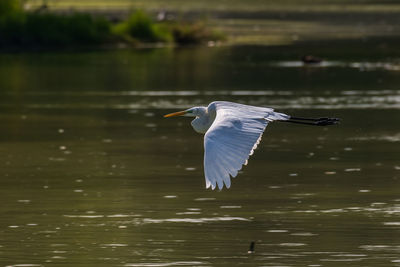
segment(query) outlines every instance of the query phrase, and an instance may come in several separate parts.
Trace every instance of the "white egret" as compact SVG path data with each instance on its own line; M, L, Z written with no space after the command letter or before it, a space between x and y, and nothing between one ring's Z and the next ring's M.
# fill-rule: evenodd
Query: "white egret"
M322 126L330 125L338 123L339 119L335 118L303 118L293 117L286 114L275 112L272 108L258 107L230 102L222 101L216 101L209 104L208 107L194 107L186 110L168 114L163 117L182 116L187 116L196 118L190 123L196 132L204 134L204 171L206 183L206 188L210 187L214 190L217 185L220 190L225 185L228 189L231 184L230 177L236 177L238 172L243 166L247 164L248 159L253 153L260 141L263 133L268 123L275 121L279 121Z

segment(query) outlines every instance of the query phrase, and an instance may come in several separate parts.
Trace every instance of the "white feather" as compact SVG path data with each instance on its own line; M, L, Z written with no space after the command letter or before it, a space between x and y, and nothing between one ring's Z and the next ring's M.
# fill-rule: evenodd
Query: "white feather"
M271 108L256 107L229 102L217 101L210 104L207 109L209 116L215 117L213 122L205 134L204 141L204 168L206 183L206 187L214 189L218 186L220 190L225 185L228 189L231 185L230 176L235 177L242 166L247 164L250 155L252 155L260 142L263 133L269 122L276 120L286 120L290 118L287 114L274 112Z

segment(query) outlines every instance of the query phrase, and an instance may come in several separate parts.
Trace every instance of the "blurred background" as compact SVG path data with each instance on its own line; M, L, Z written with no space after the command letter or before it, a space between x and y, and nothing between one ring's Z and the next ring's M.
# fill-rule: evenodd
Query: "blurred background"
M211 27L218 29L228 37L228 44L248 44L273 45L291 44L304 41L351 40L364 41L375 38L394 38L399 36L399 6L398 1L392 0L383 1L365 0L354 0L350 1L338 0L310 0L296 1L292 0L272 1L258 0L242 1L238 0L196 1L172 0L168 1L152 0L145 1L123 0L108 1L88 0L83 1L71 0L20 0L19 4L28 12L40 12L49 11L53 13L66 14L74 12L85 12L95 15L101 15L114 22L125 20L129 15L138 10L146 11L156 21L201 21ZM17 0L3 0L17 2Z
M123 0L0 0L0 203L0 264L4 266L336 266L400 266L400 252L400 128L400 5L399 1L349 0L283 0L145 1ZM206 190L203 171L203 136L194 132L188 118L162 118L164 114L199 105L206 105L216 99L274 108L278 111L301 117L340 117L341 124L327 128L273 123L269 125L257 150L232 184L230 190ZM248 253L250 242L255 242L255 253Z

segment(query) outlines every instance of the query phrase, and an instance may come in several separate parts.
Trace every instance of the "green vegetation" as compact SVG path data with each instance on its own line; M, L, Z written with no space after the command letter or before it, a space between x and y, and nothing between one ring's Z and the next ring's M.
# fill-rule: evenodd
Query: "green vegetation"
M76 14L65 16L58 16L51 14L36 15L34 14L24 14L20 14L6 18L0 25L0 35L1 33L0 45L5 46L10 46L14 45L21 46L66 46L76 44L94 44L105 41L109 36L109 23L103 19L93 18L91 16L83 14Z
M138 11L133 14L125 21L114 26L112 31L117 36L126 41L135 43L140 42L160 42L169 43L173 42L182 45L203 43L209 41L220 41L225 40L225 36L221 33L217 31L208 29L205 24L201 22L189 23L181 23L174 21L170 21L158 23L153 22L149 15L141 11Z
M399 0L300 0L283 0L277 1L255 0L233 0L225 1L205 0L199 1L177 0L83 0L47 0L47 4L53 9L65 10L72 7L82 10L93 10L106 8L110 10L144 9L147 10L158 10L162 7L168 10L173 10L181 12L193 11L210 12L217 11L232 12L267 11L280 12L288 11L296 13L302 13L311 11L316 12L343 12L354 11L368 13L390 11L388 12L400 11ZM39 6L44 0L24 0L32 6Z
M292 45L296 43L321 40L364 40L383 37L394 37L398 39L400 35L400 0L283 0L277 1L255 0L234 0L224 1L206 0L198 1L178 0L24 0L31 10L37 8L45 1L52 11L65 12L71 9L89 12L93 14L104 14L105 9L115 18L122 19L127 17L126 10L143 10L152 14L165 11L167 20L177 18L181 18L192 21L206 19L207 31L210 35L210 28L218 28L229 37L228 44L235 45ZM180 31L175 31L174 40L188 40L188 38L180 38ZM198 23L192 23L189 27L197 27Z
M78 44L84 45L91 44L96 44L104 42L110 38L110 23L106 20L102 18L96 18L86 14L78 13L62 16L49 13L24 13L20 7L19 2L14 0L1 0L3 1L0 7L0 46L7 47L17 46L19 47L66 46Z
M169 29L166 25L158 24L154 23L148 15L141 11L137 11L137 12L133 14L125 21L114 26L113 31L114 34L120 37L124 40L130 42L173 42L173 37Z
M207 28L205 24L201 22L196 22L198 23L186 24L172 23L170 26L175 42L182 44L195 44L200 43L204 41L223 41L226 39L225 35L218 31Z
M20 5L19 1L13 0L3 0L1 1L0 2L0 16L6 15L7 14L11 14L17 12L19 9Z
M166 43L189 44L196 44L212 40L222 40L222 35L207 30L205 26L199 23L181 25L176 22L165 22L155 23L150 16L142 11L138 11L132 15L126 20L114 25L109 21L104 18L83 13L73 13L65 15L61 15L50 13L46 10L38 12L23 12L19 0L0 0L0 47L13 48L28 48L61 47L111 44L123 42L129 45L136 45L142 43Z

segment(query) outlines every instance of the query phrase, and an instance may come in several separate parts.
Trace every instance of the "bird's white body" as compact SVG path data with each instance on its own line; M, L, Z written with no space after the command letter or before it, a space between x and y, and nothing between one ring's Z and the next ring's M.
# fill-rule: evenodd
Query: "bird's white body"
M230 178L235 177L242 166L247 164L248 157L253 153L260 141L263 133L268 123L276 120L309 125L324 126L338 124L340 119L336 118L306 118L292 117L286 114L275 112L272 108L258 107L229 102L223 101L216 101L209 104L208 107L194 107L186 110L168 114L163 117L182 116L186 116L195 117L191 124L196 132L204 134L204 171L206 182L206 187L217 188L222 189L224 185L229 188L231 183Z
M214 189L218 186L220 190L225 185L228 189L231 184L230 177L235 177L242 166L247 164L247 160L256 148L268 123L275 120L288 120L290 116L282 113L274 112L272 108L257 107L229 102L221 101L216 101L209 104L208 107L195 107L187 110L184 116L193 116L196 118L190 123L196 132L205 134L204 139L204 168L206 183L206 187Z

